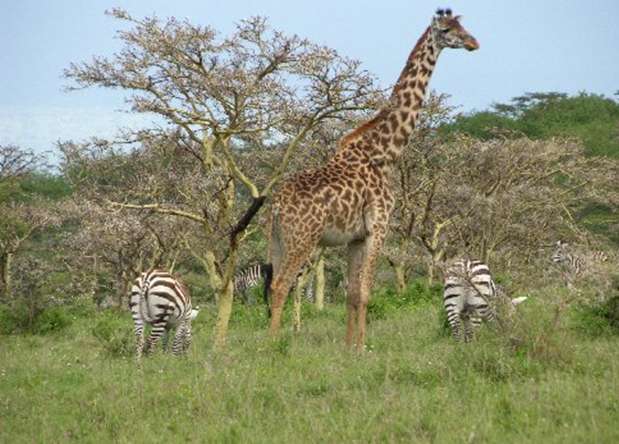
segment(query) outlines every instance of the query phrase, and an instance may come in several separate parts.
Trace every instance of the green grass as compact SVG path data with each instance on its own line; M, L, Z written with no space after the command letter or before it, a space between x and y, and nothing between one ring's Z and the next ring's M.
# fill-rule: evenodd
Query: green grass
M583 321L576 310L573 316L565 316L558 329L552 329L553 308L548 295L535 297L522 306L521 319L508 335L497 335L486 327L475 344L455 344L443 329L438 304L426 300L370 313L367 351L359 355L343 346L345 308L333 305L320 313L305 306L303 329L299 334L290 333L290 320L280 338L270 340L265 331L266 322L263 307L236 306L227 351L218 355L212 351L213 308L205 306L194 324L194 342L188 356L180 359L159 353L145 360L142 372L137 369L131 354L131 323L129 315L99 314L93 319L79 318L62 332L43 336L19 335L0 337L0 442L246 442L273 443L296 442L481 442L520 443L619 442L619 338L612 331L594 335L582 334Z

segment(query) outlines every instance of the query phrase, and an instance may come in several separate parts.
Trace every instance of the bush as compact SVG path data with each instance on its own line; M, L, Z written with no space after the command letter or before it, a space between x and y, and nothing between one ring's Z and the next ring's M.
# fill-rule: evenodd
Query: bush
M593 337L598 337L604 335L608 335L619 334L619 295L614 295L604 302L596 304L582 304L577 307L574 314L574 323L575 329L582 333L586 334Z
M69 313L67 308L61 307L51 307L44 310L37 315L32 326L32 332L36 334L46 334L58 332L64 329L72 324L73 318Z
M19 329L19 324L18 319L16 319L14 311L6 305L0 305L0 334L4 334L7 335L12 333Z
M379 289L372 297L368 305L368 318L371 320L384 319L391 313L403 309L434 302L439 301L441 297L441 285L439 284L428 286L425 280L416 280L406 288L402 294L398 294L393 288Z
M120 314L111 310L106 310L98 315L91 330L92 335L97 339L108 354L114 357L126 357L135 354L135 341L133 333L133 324L126 314Z

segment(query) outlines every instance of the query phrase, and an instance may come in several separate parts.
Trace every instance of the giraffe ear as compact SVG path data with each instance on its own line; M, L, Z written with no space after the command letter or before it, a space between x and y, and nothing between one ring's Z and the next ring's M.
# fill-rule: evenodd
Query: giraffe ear
M453 18L457 21L460 21L462 19L462 15L458 15Z

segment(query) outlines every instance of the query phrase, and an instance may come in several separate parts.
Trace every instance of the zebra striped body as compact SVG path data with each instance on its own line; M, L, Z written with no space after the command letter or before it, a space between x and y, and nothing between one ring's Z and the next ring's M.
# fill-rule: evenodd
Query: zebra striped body
M596 264L600 264L609 260L608 254L600 250L592 251L585 255L577 255L572 252L568 243L559 240L556 244L555 249L552 255L551 260L556 264L563 267L563 274L568 286L572 287L574 281L584 276Z
M267 279L270 274L272 274L272 268L271 264L255 264L243 270L236 275L234 279L234 291L242 292L257 285L262 279Z
M163 335L168 333L170 329L177 328L172 348L172 352L177 355L186 351L191 343L191 321L197 316L198 310L192 310L191 299L186 287L169 273L161 270L151 270L141 274L136 280L132 287L129 305L135 325L137 359L140 360L142 354L151 352ZM151 334L144 345L144 329L146 324L151 324Z
M268 305L268 288L270 285L272 274L272 265L268 263L264 264L255 264L237 273L234 279L234 291L237 292L243 293L248 289L258 285L259 281L264 281L264 290L263 295L264 303Z
M245 292L246 290L255 286L262 280L264 289L263 296L265 304L268 304L268 296L273 270L272 266L269 262L264 264L255 264L237 273L234 279L234 288L235 292ZM313 300L313 286L311 281L305 286L305 298L308 300ZM298 279L304 274L308 266L304 266L298 273L297 278Z
M487 265L480 261L472 260L458 260L449 267L445 275L443 301L447 316L454 338L459 342L462 338L461 324L464 324L464 339L467 343L472 339L475 329L481 324L481 320L490 321L495 320L495 313L491 303L496 295L496 288Z

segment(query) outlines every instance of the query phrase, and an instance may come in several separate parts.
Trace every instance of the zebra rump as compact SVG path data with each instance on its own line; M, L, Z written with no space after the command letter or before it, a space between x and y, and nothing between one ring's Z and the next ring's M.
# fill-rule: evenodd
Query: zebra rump
M165 333L167 343L167 334L172 328L176 329L172 350L173 354L179 354L187 350L191 342L191 321L198 315L198 309L192 309L190 294L187 288L181 282L166 271L154 269L143 273L137 278L132 287L129 304L135 327L137 359L140 360L142 353L150 353ZM144 332L145 324L151 325L151 334L144 345Z
M495 308L499 292L492 278L489 267L483 261L462 259L453 263L446 271L444 282L443 302L449 324L454 338L459 342L462 338L462 323L464 327L464 342L470 341L474 335L474 330L480 326L482 320L487 321L492 321L496 319L496 313ZM509 301L509 307L513 309L517 305L528 298L520 297ZM507 298L503 292L501 296Z

